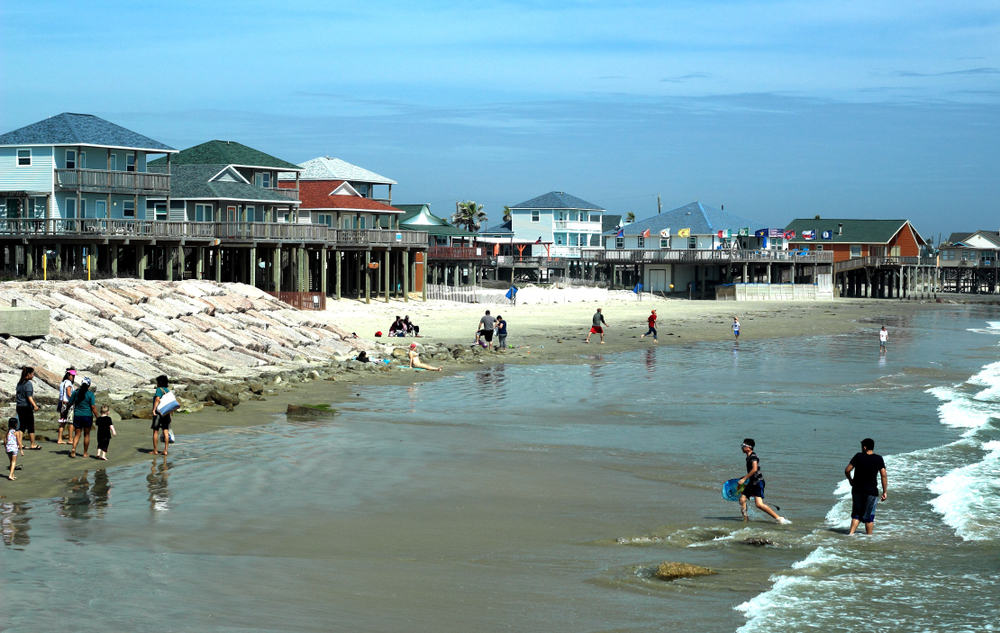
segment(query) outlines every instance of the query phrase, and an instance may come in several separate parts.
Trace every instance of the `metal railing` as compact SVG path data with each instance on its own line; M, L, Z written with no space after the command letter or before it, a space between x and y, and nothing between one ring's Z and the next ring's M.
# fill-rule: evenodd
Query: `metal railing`
M62 189L77 189L94 192L153 192L167 194L170 188L170 178L169 174L144 172L85 169L56 169L56 186Z

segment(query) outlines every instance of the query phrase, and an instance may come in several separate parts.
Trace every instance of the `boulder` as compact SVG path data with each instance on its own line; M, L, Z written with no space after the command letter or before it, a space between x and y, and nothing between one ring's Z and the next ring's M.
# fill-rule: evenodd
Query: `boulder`
M687 563L669 562L660 563L654 575L659 579L668 581L683 578L710 575L715 575L717 572L705 567Z
M214 388L209 391L207 395L210 400L230 411L239 404L240 400L238 395L222 388Z

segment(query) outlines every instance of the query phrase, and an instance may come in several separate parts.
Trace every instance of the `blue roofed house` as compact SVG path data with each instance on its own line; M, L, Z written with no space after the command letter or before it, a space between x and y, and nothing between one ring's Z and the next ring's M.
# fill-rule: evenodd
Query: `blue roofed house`
M633 250L666 251L741 249L757 247L757 239L753 235L757 222L696 201L680 207L626 225L606 232L606 251L628 250L630 255ZM645 290L656 292L687 291L688 284L696 284L696 290L706 281L716 283L723 280L719 271L691 264L685 261L690 258L679 255L672 256L665 253L660 256L644 255L640 280ZM614 255L609 253L606 257L613 260Z
M46 220L92 218L125 219L144 219L146 196L169 194L170 173L148 173L146 156L167 154L167 159L178 150L143 135L90 114L63 113L4 134L0 135L0 216L9 222L16 219L29 223ZM50 223L49 230L72 231L81 229L82 223Z
M520 203L510 207L511 229L515 240L532 240L531 255L537 257L579 259L583 247L599 247L601 243L602 221L605 209L597 205L567 193L553 191Z

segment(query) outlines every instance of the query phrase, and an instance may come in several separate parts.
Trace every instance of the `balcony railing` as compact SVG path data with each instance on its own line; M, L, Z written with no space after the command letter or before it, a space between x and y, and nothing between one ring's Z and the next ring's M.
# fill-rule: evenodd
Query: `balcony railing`
M266 241L324 243L330 246L367 248L399 246L426 247L428 238L427 233L422 231L366 230L333 229L321 224L245 222L203 222L90 218L64 219L5 219L0 219L0 236L28 237L115 238L151 238L200 240L209 241L216 239L241 242Z
M799 264L829 264L833 262L833 253L825 251L786 251L711 249L591 249L582 249L581 260L608 263L727 263L754 263L787 262Z
M57 188L102 193L142 194L146 193L168 194L170 187L170 175L161 173L137 172L88 169L55 169Z
M919 257L885 256L870 256L866 257L854 258L835 263L835 272L841 272L868 267L919 265L922 263Z
M299 190L290 188L264 188L265 190L275 194L285 199L292 201L299 201Z
M428 259L433 260L483 260L487 258L487 251L493 252L491 248L485 247L449 246L436 246L428 248Z

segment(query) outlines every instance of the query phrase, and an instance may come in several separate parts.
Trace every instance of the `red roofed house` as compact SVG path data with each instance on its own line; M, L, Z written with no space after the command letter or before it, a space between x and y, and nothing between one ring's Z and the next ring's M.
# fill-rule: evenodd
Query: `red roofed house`
M372 293L384 295L388 302L390 294L403 298L408 290L422 291L424 273L422 257L427 246L426 234L399 230L399 219L403 211L390 206L391 188L395 181L342 160L328 157L320 157L298 164L302 169L298 179L299 198L300 202L298 223L323 224L334 230L336 249L332 252L335 276L333 288L338 299L344 293L366 298ZM278 188L296 188L295 174L290 172L278 175ZM388 196L380 199L374 198L376 186L388 186ZM420 237L419 246L414 240Z

